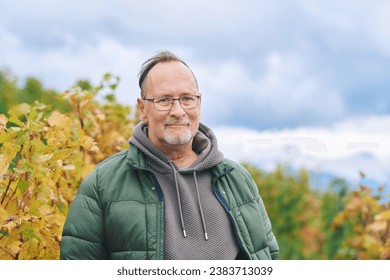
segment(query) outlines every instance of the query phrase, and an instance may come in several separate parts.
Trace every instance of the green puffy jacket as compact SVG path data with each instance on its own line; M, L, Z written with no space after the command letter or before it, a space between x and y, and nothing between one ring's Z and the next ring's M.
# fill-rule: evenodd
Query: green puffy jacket
M163 259L164 229L164 197L155 177L147 168L143 156L136 147L132 147L111 157L102 162L82 183L69 211L63 231L63 235L61 243L61 259ZM241 165L225 159L223 162L212 168L214 193L229 214L240 246L248 259L277 259L279 251L278 244L271 230L271 225L256 185L247 171Z

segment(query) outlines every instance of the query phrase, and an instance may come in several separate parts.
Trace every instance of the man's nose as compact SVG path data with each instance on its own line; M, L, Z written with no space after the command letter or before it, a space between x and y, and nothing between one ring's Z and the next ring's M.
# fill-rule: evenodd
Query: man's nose
M185 112L180 103L179 100L176 99L172 101L172 105L170 110L170 114L173 115L185 115Z

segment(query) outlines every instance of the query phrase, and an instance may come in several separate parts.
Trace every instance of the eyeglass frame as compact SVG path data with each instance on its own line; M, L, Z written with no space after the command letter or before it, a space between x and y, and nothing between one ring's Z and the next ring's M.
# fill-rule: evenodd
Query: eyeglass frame
M142 98L142 100L147 101L153 102L153 106L155 110L160 111L170 111L174 104L175 99L176 101L177 99L180 105L183 110L191 110L197 108L199 104L199 100L201 99L201 95L192 94L188 94L177 98L166 97L150 98ZM191 108L183 108L183 106L180 100L181 98L186 97L190 97L188 96L195 97L196 99L196 106ZM168 106L167 109L157 109L155 105L155 104L159 102L155 102L155 100L162 99L164 98L167 98L172 99L171 102L171 106Z

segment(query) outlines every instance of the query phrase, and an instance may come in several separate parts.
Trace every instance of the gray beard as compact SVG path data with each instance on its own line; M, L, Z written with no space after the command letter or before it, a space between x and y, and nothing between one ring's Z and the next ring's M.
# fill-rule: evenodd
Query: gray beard
M171 135L170 133L166 132L164 134L164 139L166 142L167 143L173 145L181 145L189 143L191 141L192 137L191 131L187 130L186 132L180 135Z

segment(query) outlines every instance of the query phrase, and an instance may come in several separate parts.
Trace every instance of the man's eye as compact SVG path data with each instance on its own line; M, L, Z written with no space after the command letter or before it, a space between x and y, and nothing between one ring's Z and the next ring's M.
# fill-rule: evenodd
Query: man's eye
M169 98L159 98L161 99L157 99L156 102L159 103L169 103L171 99Z
M193 101L194 99L194 97L190 96L184 96L180 98L182 101Z

